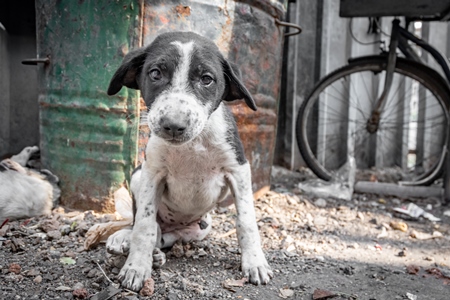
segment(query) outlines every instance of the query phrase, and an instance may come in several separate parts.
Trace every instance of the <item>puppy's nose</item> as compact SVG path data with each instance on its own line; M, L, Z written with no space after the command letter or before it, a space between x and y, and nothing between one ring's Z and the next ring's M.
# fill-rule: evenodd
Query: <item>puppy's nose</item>
M183 134L186 128L186 126L180 122L174 121L176 120L170 120L166 119L162 122L161 126L166 134L173 137L177 137Z

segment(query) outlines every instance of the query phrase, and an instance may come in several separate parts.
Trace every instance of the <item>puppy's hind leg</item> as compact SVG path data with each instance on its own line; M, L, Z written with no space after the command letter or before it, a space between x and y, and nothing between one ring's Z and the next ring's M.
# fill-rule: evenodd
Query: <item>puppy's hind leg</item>
M209 213L202 217L199 221L191 224L182 229L177 230L167 233L163 233L161 241L161 249L172 247L178 240L182 240L185 244L191 241L199 241L204 239L212 229L212 219Z

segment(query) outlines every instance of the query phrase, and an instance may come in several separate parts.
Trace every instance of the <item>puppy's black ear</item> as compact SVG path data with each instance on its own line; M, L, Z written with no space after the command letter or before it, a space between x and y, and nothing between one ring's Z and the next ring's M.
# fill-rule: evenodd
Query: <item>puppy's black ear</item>
M139 89L137 82L137 78L140 73L146 57L147 53L145 52L145 48L139 48L141 49L134 50L130 52L125 56L121 65L115 73L113 77L110 82L107 92L108 95L113 95L119 92L123 86L134 89Z
M256 105L251 95L242 82L239 68L235 64L231 63L224 59L222 62L226 84L225 92L222 99L227 101L231 101L239 99L244 99L248 107L255 111L257 110Z

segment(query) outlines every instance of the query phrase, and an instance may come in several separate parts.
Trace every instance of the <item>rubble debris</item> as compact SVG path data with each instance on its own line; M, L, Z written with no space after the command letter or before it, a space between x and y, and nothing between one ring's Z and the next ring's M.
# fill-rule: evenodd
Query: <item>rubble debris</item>
M355 160L353 156L349 155L347 161L336 173L334 178L337 178L333 181L326 181L319 179L313 179L307 180L303 182L298 183L298 188L306 193L311 195L315 197L324 198L332 198L350 201L352 198L354 188L353 188L355 181L356 164Z
M232 292L236 292L237 291L233 288L236 287L243 287L246 282L248 282L248 278L244 277L238 280L232 279L228 279L222 282L222 286L226 289L232 291Z
M322 198L318 198L315 202L314 200L314 205L318 207L326 207L327 204L326 200Z
M399 257L403 257L407 256L408 253L407 248L403 248L398 254Z
M85 288L81 288L79 289L75 289L72 293L72 295L76 298L80 299L84 299L88 298L89 294L87 290Z
M279 296L284 299L286 299L292 297L294 295L294 291L288 288L284 288L280 289L280 291Z
M420 270L420 267L416 265L408 265L406 268L408 274L415 275L417 275Z
M330 299L334 297L338 296L338 295L330 291L319 289L315 289L313 293L313 300L319 300Z
M408 300L417 300L417 295L415 295L410 293L406 293L406 296Z
M146 279L142 288L139 293L140 295L145 297L152 296L154 293L155 288L154 286L155 284L153 279L151 278L147 278L149 279Z
M121 292L122 290L117 288L112 285L110 285L110 286L102 291L94 295L89 299L92 300L106 300L110 299L114 296Z
M413 203L408 203L410 204L406 205L400 207L394 208L394 211L407 215L410 217L414 218L418 218L422 216L422 217L431 221L436 222L441 221L441 219L436 217L430 213L426 212L426 211L415 204Z
M415 238L419 240L425 240L430 239L441 238L444 236L439 231L435 231L431 234L425 233L414 230L410 232L410 237Z
M20 274L21 270L21 266L19 264L15 263L11 263L9 266L9 267L8 271L15 274Z
M389 224L393 229L398 230L404 232L406 232L408 230L408 226L407 224L403 222L391 221Z

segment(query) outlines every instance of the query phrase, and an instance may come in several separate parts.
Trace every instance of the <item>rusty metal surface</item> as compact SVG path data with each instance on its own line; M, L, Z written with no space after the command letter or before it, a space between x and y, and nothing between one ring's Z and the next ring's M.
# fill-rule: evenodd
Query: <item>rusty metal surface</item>
M252 166L253 186L254 192L267 190L270 185L270 174L274 152L277 120L278 97L279 93L283 42L283 29L276 24L275 18L283 19L287 1L251 0L230 1L222 0L201 1L153 0L144 0L143 23L143 45L149 44L158 34L169 31L194 31L215 41L224 55L229 59L240 66L245 84L254 97L258 108L258 112L253 112L240 102L235 102L230 105L238 124L240 137L243 141L247 158ZM141 139L139 148L144 149L145 139ZM146 133L140 135L145 138Z
M114 204L112 194L116 188L126 180L135 164L137 152L136 142L137 138L138 93L124 89L115 97L107 97L106 90L111 76L128 50L139 46L140 30L139 16L140 10L138 0L122 1L97 1L91 0L75 1L37 0L36 4L38 45L38 58L50 58L49 65L38 65L39 85L41 152L43 166L58 175L61 180L62 204L73 208L103 211L114 211Z

